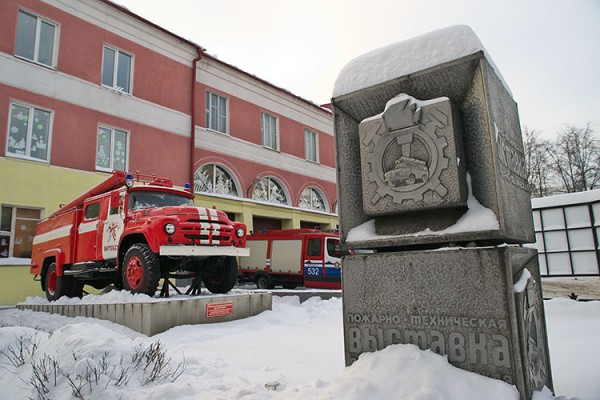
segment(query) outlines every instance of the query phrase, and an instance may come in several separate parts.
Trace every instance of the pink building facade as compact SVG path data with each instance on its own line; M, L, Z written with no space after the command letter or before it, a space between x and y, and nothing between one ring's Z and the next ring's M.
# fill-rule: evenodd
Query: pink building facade
M221 208L235 219L247 223L250 230L318 226L325 230L335 228L337 223L333 125L331 112L211 56L200 46L176 35L106 0L5 0L0 3L0 202L2 208L0 257L27 257L27 243L34 221L56 210L59 204L103 179L113 169L152 173L171 178L178 187L192 181L199 204ZM21 232L19 226L29 226Z

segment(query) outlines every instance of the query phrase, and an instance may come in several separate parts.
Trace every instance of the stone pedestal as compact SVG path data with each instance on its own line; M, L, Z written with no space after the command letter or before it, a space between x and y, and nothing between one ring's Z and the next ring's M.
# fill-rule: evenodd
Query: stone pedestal
M346 365L350 365L361 353L378 350L392 344L409 343L448 356L450 364L479 374L503 380L517 387L523 399L530 399L534 391L552 385L537 254L532 248L504 247L442 249L433 251L411 251L348 256L343 259L343 277L344 299L343 310Z

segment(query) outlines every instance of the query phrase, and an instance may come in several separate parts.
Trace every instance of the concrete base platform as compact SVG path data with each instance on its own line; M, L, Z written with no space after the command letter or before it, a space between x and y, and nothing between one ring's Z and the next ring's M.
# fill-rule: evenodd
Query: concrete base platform
M306 290L296 289L292 290L282 289L274 289L269 291L274 296L279 296L283 297L288 296L298 296L301 303L313 297L319 297L323 300L327 300L333 298L341 298L342 294L341 290Z
M40 305L32 304L19 304L16 308L63 315L72 317L81 316L108 320L128 327L138 332L151 336L179 325L200 324L231 321L256 315L264 311L272 309L272 294L266 293L251 293L224 295L205 297L176 298L161 301L142 303L100 304L61 305L49 304Z

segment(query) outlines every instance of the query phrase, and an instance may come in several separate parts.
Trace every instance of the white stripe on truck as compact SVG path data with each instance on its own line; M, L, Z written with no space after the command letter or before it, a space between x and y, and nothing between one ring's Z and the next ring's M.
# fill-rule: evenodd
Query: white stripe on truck
M44 243L49 241L66 237L70 236L73 225L69 224L64 226L45 233L39 235L35 235L33 242L33 245Z

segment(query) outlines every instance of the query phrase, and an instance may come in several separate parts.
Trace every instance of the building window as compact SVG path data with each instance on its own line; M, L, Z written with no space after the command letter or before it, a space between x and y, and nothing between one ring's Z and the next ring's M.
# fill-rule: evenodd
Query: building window
M287 197L283 188L280 184L273 179L269 177L264 177L259 180L255 185L252 195L252 199L262 201L273 203L286 205L288 204Z
M128 135L127 131L99 126L97 140L96 167L99 170L113 171L111 170L127 170Z
M238 191L234 180L229 172L223 168L215 164L206 164L197 170L194 175L194 191L198 193L210 193L233 196L238 196Z
M262 145L275 150L279 149L277 125L277 118L271 115L265 113L261 113Z
M41 210L2 205L1 209L0 220L0 258L12 257L25 258L31 258L31 253L33 240L35 233L35 228L41 217Z
M127 93L131 93L131 76L132 56L110 47L104 46L102 74L102 85Z
M219 132L226 133L227 131L227 105L226 98L210 92L206 92L206 127Z
M52 116L52 112L38 108L19 104L11 103L10 122L8 136L7 153L19 156L29 157L38 160L48 161L51 126Z
M539 269L542 276L598 276L600 272L599 258L600 218L600 202L581 203L570 204L566 198L564 203L556 202L553 207L533 209L533 221L536 234L536 244L525 246L536 248L538 252Z
M317 137L316 133L306 128L304 132L305 134L305 156L306 160L314 162L318 162L318 150Z
M315 188L309 187L302 192L300 199L299 206L300 208L325 212L327 211L323 198Z
M19 56L38 63L51 67L55 67L56 55L57 32L58 30L57 25L27 12L20 10L18 17L15 54Z

